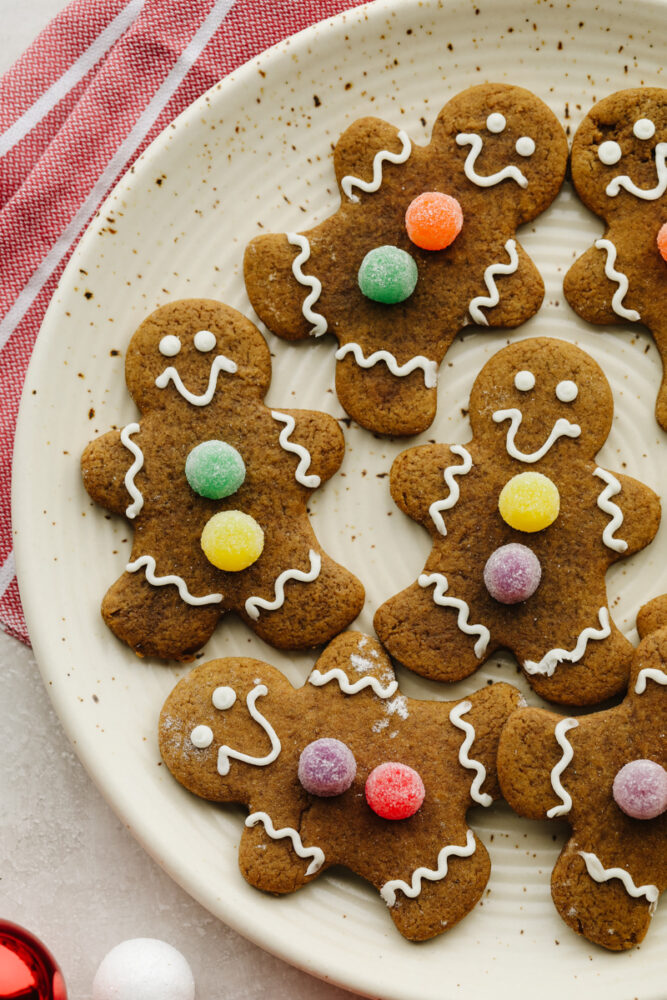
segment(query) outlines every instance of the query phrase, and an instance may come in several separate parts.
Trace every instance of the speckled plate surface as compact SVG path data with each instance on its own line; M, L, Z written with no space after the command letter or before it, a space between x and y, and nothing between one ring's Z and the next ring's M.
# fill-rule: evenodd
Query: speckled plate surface
M600 6L592 2L378 2L286 41L223 81L159 137L105 204L67 268L44 322L27 379L16 444L14 514L21 593L44 680L79 755L110 802L150 853L198 900L239 931L307 971L373 997L431 1000L494 995L587 998L664 1000L665 913L659 910L645 943L633 952L613 956L576 937L558 918L550 901L549 876L567 827L521 821L502 805L471 813L470 822L489 847L494 870L482 903L452 932L419 947L400 939L375 892L358 880L336 870L293 896L275 900L248 887L238 873L236 857L243 812L202 803L181 789L160 764L155 726L163 698L188 668L138 660L107 631L99 616L99 600L126 563L132 528L92 506L79 483L79 453L89 439L136 416L123 379L123 352L136 325L157 305L182 296L215 296L252 316L240 275L243 247L259 231L305 228L327 216L338 204L329 150L338 135L353 119L372 112L404 127L416 142L426 142L435 116L448 98L468 85L488 80L508 81L534 89L572 130L594 100L625 86L661 83L665 4L643 0ZM667 491L667 440L652 419L660 359L644 329L592 330L574 316L562 298L561 279L569 264L600 232L600 224L580 206L567 185L555 205L519 237L545 277L547 292L541 312L512 336L553 335L577 341L601 363L613 386L617 415L600 463L635 475L663 494ZM342 471L312 499L313 520L323 547L365 581L368 599L358 627L370 631L376 606L416 577L429 546L425 533L397 511L390 499L386 474L402 444L380 440L354 426L346 428L347 452ZM268 404L314 407L342 416L333 392L333 340L290 345L270 337L275 369ZM423 438L464 442L469 434L465 410L472 380L486 359L507 341L504 333L474 333L456 341L442 370L437 421ZM609 573L610 601L618 624L635 640L634 617L640 602L667 589L666 525L653 546ZM301 684L313 663L311 655L278 655L231 618L204 649L207 657L242 653L268 659ZM445 690L402 671L402 689L411 696L457 698L491 678L519 681L513 661L496 657L467 681Z

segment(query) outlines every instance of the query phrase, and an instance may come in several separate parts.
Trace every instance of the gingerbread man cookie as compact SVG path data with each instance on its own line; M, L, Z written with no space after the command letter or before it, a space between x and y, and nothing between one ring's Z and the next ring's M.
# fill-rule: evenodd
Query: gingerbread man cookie
M336 637L319 658L305 685L296 691L282 674L266 663L248 659L220 659L198 666L179 682L164 704L159 723L160 750L168 767L183 786L212 802L242 802L250 808L241 839L239 858L242 875L255 887L280 895L298 889L334 864L343 864L376 886L400 932L411 940L425 940L449 929L471 910L484 891L491 867L486 849L466 824L466 811L475 804L487 806L498 796L495 763L500 729L519 703L519 691L503 682L488 686L459 702L419 701L401 695L389 660L376 640L350 631Z
M663 376L656 404L656 417L661 427L667 431L667 376L665 369L667 354L667 90L659 88L638 88L618 92L598 102L583 120L574 137L572 149L572 179L582 202L606 223L606 232L571 267L564 279L565 295L572 308L587 321L595 324L642 323L652 332L663 366Z
M471 88L449 101L437 117L429 146L415 146L404 131L376 118L362 118L347 129L334 149L334 166L342 202L335 214L308 232L258 236L246 248L244 266L246 286L253 307L270 330L290 341L331 332L337 339L336 389L342 406L360 424L381 434L410 435L427 428L435 416L437 370L456 333L467 324L515 327L537 312L545 291L538 270L516 240L517 227L534 219L549 206L561 187L567 160L567 144L563 128L545 104L525 89L501 84L487 84Z
M433 549L417 582L382 605L375 614L375 629L391 655L416 672L437 680L455 681L472 673L501 646L515 653L531 685L543 698L567 704L594 704L625 689L633 648L610 619L604 576L609 565L645 547L656 533L661 516L658 497L638 480L597 467L594 457L608 436L614 411L610 388L599 366L579 348L556 339L527 339L502 349L487 362L473 384L469 407L473 438L466 445L429 444L402 452L393 463L390 482L393 499L406 514L426 527L433 540Z
M233 309L212 300L180 300L158 309L143 322L131 340L126 359L127 386L142 415L139 419L90 443L82 457L83 482L91 497L110 511L127 516L135 527L132 554L123 576L109 589L102 603L102 615L113 632L139 654L186 660L208 640L222 614L233 609L263 639L279 648L307 648L327 641L353 621L363 605L364 591L359 581L321 551L305 509L312 491L334 474L343 459L344 439L335 419L321 412L267 408L262 401L271 380L269 348L255 326Z
M572 830L552 873L552 897L562 919L576 932L612 951L626 950L643 940L660 894L667 886L667 663L667 597L660 597L641 609L637 623L642 640L633 659L628 694L618 707L593 715L564 718L539 708L522 708L511 717L502 733L497 766L503 794L518 814L534 819L565 818Z

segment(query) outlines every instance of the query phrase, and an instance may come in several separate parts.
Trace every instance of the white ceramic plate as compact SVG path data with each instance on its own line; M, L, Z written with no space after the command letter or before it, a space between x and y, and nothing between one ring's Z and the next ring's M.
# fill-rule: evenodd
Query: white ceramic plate
M215 296L252 316L241 279L243 246L258 232L308 228L338 205L330 153L335 138L353 119L369 113L387 118L424 143L438 111L450 96L476 82L500 80L532 88L572 130L595 99L627 86L660 83L666 6L656 1L548 3L519 0L386 3L378 0L282 43L220 83L157 139L111 196L77 249L47 313L28 375L16 442L14 513L21 592L39 663L60 717L86 767L116 810L151 854L194 896L220 918L292 963L353 990L384 998L433 1000L494 995L587 998L664 1000L664 913L659 910L644 945L630 953L611 955L578 938L559 920L551 903L548 880L567 827L521 821L502 805L471 813L470 822L489 847L494 870L482 903L454 930L425 945L408 944L397 934L379 897L361 881L336 870L295 895L276 900L247 886L236 869L242 810L212 806L186 793L159 764L155 723L164 698L187 668L138 660L107 631L99 616L99 600L126 563L132 528L93 506L80 485L78 458L87 440L136 416L123 379L123 352L139 320L161 303L184 296ZM580 206L567 185L552 208L519 236L546 279L547 293L540 313L512 336L553 335L577 341L601 363L613 386L617 415L600 463L636 476L664 495L667 490L667 440L652 418L660 361L644 329L593 330L575 317L563 300L561 282L569 263L600 234L600 224ZM314 524L324 547L365 581L368 599L358 627L372 632L372 616L379 603L416 578L429 547L426 533L397 511L390 498L386 473L402 444L383 441L352 425L343 469L312 501ZM270 336L275 368L268 404L323 408L342 416L333 392L333 342L328 338L292 346ZM422 438L464 442L469 432L463 409L476 371L508 338L497 333L471 333L455 342L441 373L438 420ZM613 615L632 640L638 604L667 589L666 525L653 546L608 574ZM268 659L301 684L313 663L311 655L283 656L263 645L241 624L228 620L204 650L207 657L242 653ZM514 663L496 657L467 682L445 689L402 671L401 684L410 696L457 698L493 677L519 681Z

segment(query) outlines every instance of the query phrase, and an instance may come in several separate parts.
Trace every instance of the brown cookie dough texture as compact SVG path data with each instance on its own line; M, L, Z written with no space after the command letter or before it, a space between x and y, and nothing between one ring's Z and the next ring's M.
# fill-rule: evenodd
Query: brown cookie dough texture
M435 415L437 370L456 333L468 323L514 328L536 313L542 301L544 289L539 272L515 238L517 227L534 219L549 206L561 187L568 157L564 130L547 106L530 92L515 86L487 84L470 88L448 102L437 117L428 147L413 145L406 133L377 118L364 118L349 126L334 149L334 170L341 193L341 207L324 222L307 232L259 236L246 247L244 266L246 286L253 308L272 332L292 341L327 332L336 336L336 388L341 404L361 425L379 433L397 435L415 434L429 426ZM417 264L418 280L413 294L402 302L388 306L363 296L356 277L367 251L387 245L406 251ZM457 198L463 210L463 228L450 247L435 251L419 249L407 236L404 213L415 197L434 190Z
M597 714L568 719L538 708L522 708L511 717L500 738L498 772L503 793L513 810L531 819L563 818L571 825L571 834L552 872L552 898L561 917L573 930L601 946L616 951L628 949L639 943L646 933L660 893L667 887L667 812L653 819L636 819L625 814L616 803L611 790L615 776L626 763L645 758L667 767L667 737L664 726L667 713L667 598L661 596L641 610L637 625L643 638L633 659L628 694L619 706ZM658 617L662 626L647 636L642 625L652 625Z
M267 408L262 401L272 377L268 345L253 324L236 311L213 300L180 300L159 308L142 323L129 344L126 361L126 380L131 395L141 412L141 419L118 431L111 431L88 445L82 457L83 482L92 498L110 511L128 516L135 530L129 567L104 596L101 613L110 629L140 655L187 660L208 640L222 614L234 610L261 638L279 648L307 648L323 643L349 625L363 606L364 592L360 582L323 552L310 525L306 506L313 489L333 475L342 461L345 443L337 421L322 412ZM235 509L253 517L264 531L264 549L255 563L238 572L220 570L210 563L201 548L202 530L214 513ZM222 441L236 448L245 462L245 482L227 499L208 499L192 490L185 476L185 462L193 447L210 440Z
M593 359L575 346L556 339L528 339L504 348L488 361L473 384L469 406L473 438L465 445L428 444L402 452L393 463L390 482L392 496L402 511L429 530L434 546L418 581L382 605L375 614L375 630L391 655L416 672L436 680L455 681L471 674L500 647L513 651L536 693L549 700L574 705L594 704L626 689L633 648L610 619L605 586L605 571L613 563L640 550L653 539L660 521L660 502L652 490L628 476L600 469L594 461L611 428L613 405L609 384ZM497 508L501 490L516 474L541 473L554 483L560 496L560 513L548 527L530 533L510 527ZM513 541L531 549L541 563L541 582L532 597L512 605L499 603L488 593L482 572L493 551Z
M667 266L658 249L657 236L667 217L667 90L660 88L637 88L618 92L598 102L584 118L573 139L571 165L573 183L582 202L606 223L605 233L571 267L564 278L564 291L569 304L586 321L599 325L642 323L652 332L663 366L663 376L656 404L656 417L661 427L667 430Z
M424 940L452 928L479 900L489 877L490 861L485 847L466 825L466 811L475 804L489 805L499 795L495 764L500 730L519 702L519 693L510 685L497 682L457 702L417 701L401 695L390 662L377 641L354 631L336 637L317 661L308 681L297 691L273 666L251 659L219 659L197 667L181 680L165 702L159 722L159 743L164 760L178 781L196 794L215 802L241 802L250 810L241 839L239 858L242 874L253 886L277 894L295 891L334 864L342 864L370 882L380 892L399 931L410 940ZM390 760L412 766L422 777L426 794L420 809L408 819L386 820L375 814L365 801L365 779L375 767ZM342 794L327 798L306 793L297 776L300 754L310 742L320 738L338 738L353 752L357 767L353 784Z

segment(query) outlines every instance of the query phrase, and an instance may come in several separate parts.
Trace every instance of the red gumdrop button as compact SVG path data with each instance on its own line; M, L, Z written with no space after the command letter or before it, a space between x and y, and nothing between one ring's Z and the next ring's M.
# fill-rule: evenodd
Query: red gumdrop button
M421 776L412 768L399 762L386 762L376 767L368 776L365 787L365 795L369 806L376 814L385 819L398 820L407 818L415 814L422 805L425 795L425 789Z
M463 223L463 214L461 206L456 198L440 192L426 192L413 199L406 212L405 221L407 233L411 241L420 248L433 251L444 249L453 242L461 230Z
M667 261L667 223L664 223L658 233L657 240L657 245L663 260Z
M12 1000L67 1000L67 991L60 971L52 956L34 936L20 926L0 919L0 998L12 998Z

